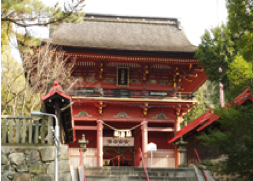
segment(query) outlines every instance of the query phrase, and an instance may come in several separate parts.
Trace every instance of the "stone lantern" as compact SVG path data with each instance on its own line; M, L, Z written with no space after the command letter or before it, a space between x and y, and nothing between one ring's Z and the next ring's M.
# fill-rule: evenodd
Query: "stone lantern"
M84 165L86 165L86 160L85 153L87 150L87 145L89 142L89 141L85 139L85 135L83 133L82 135L82 139L79 139L78 142L80 146L80 150L81 148L83 152Z
M184 141L183 140L182 136L179 141L175 143L178 148L178 152L180 153L180 163L179 167L187 167L187 161L186 154L187 150L185 146L189 143Z
M85 135L83 133L82 135L82 139L79 139L78 142L80 146L80 149L82 149L84 153L85 153L87 149L87 145L89 142L89 141L85 139Z

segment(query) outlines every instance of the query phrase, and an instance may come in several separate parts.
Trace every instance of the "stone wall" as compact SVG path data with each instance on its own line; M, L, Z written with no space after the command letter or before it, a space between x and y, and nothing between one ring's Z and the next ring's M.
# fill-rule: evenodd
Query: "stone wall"
M25 146L15 145L9 146L1 145L1 180L4 181L54 181L54 168L55 150L54 146ZM60 153L58 165L59 165L59 181L71 181L70 168L69 163L68 146L60 146Z

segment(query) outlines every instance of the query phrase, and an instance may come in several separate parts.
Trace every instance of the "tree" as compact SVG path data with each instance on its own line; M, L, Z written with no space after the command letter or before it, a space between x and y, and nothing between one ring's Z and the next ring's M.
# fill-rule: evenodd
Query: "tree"
M42 1L38 0L1 0L1 24L4 29L2 29L1 34L5 36L1 39L2 46L4 42L4 44L8 44L11 36L18 34L13 30L13 25L16 25L17 28L24 28L25 33L20 33L25 36L17 36L19 42L22 38L24 44L26 44L26 38L28 38L31 44L31 35L28 28L31 27L38 26L57 25L63 22L82 22L84 14L82 10L84 6L84 0L72 0L71 3L64 3L64 9L60 8L58 3L51 7L44 5Z
M2 83L1 90L1 108L2 114L23 115L29 115L32 110L40 108L40 97L45 94L47 90L51 87L50 83L52 83L56 78L62 86L65 91L69 91L76 81L71 75L75 60L70 61L69 57L63 57L64 52L60 51L60 49L47 44L38 48L33 54L26 52L22 52L23 63L16 62L9 54L8 52L2 53L2 66L1 79Z
M75 60L64 56L64 52L58 47L49 44L45 44L45 45L38 47L37 50L34 50L34 53L23 52L22 55L23 63L25 74L34 92L40 93L44 93L48 90L50 82L51 84L56 78L59 83L63 88L64 90L69 91L71 87L75 84L77 80L76 80L71 76L73 67L74 67Z
M1 23L1 54L7 51L10 51L11 49L9 39L10 33L8 33L8 29L10 28L13 29L10 27L8 27L6 23Z
M214 29L210 32L208 31L203 35L201 44L198 47L196 53L196 57L205 69L205 73L209 76L208 79L213 82L222 82L224 86L226 101L230 102L232 98L236 96L241 92L247 87L252 87L252 62L247 62L243 59L238 50L237 39L237 35L231 33L230 28L223 25Z
M235 34L239 37L237 40L237 45L243 57L246 61L253 62L253 28L252 24L253 20L253 1L251 0L227 0L228 18L228 22L231 33Z
M202 141L204 145L209 147L215 150L219 151L219 153L227 156L227 159L220 161L215 164L209 162L205 162L212 171L222 174L229 174L234 175L243 180L253 180L253 172L252 168L253 162L253 133L252 129L253 125L253 121L252 117L253 113L253 104L248 104L250 105L237 107L232 107L228 109L223 108L219 113L220 117L218 121L221 125L220 129L213 130L209 130L209 134L204 134L198 138Z
M207 80L196 92L196 98L198 102L198 104L193 108L195 109L190 110L190 112L185 115L184 116L184 122L183 124L185 125L196 119L203 114L209 109L214 109L219 103L219 88L218 83Z
M231 63L234 59L237 54L237 49L234 39L235 41L235 36L231 33L227 26L223 25L220 27L215 28L210 31L210 32L206 30L205 34L202 36L201 43L197 48L195 57L199 59L199 61L203 66L205 70L205 73L209 76L209 80L217 82L221 81L226 87L228 84L227 72L229 69L229 63ZM218 70L221 68L222 71Z
M253 89L253 67L252 63L245 61L242 56L237 56L234 60L234 61L229 64L229 69L227 73L228 79L230 86L230 90L227 92L228 96L233 97L237 96L239 93L243 92L246 88L251 87L249 88Z

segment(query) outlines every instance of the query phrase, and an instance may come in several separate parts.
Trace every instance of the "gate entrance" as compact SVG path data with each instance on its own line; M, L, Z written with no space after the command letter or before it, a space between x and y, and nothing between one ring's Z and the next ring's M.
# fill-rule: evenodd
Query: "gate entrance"
M106 166L134 166L134 147L107 147L107 146L103 148L103 165Z

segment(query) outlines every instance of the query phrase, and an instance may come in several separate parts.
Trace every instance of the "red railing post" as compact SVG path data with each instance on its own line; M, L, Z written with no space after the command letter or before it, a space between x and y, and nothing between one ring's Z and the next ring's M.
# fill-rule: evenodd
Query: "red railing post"
M142 164L145 172L146 177L146 181L149 181L148 173L146 167L143 155L140 147L139 149L141 156L142 160Z
M85 170L85 168L83 162L83 152L81 148L80 151L80 166L82 166L84 173L84 181L86 181Z
M201 162L201 158L200 160L198 153L196 149L194 149L194 161L196 166L196 156L198 160L199 161ZM208 181L209 181L209 180L204 169L204 167L205 166L201 165L203 169L203 172L205 176L205 180Z
M194 163L196 166L196 156L195 152L196 148L194 151Z

